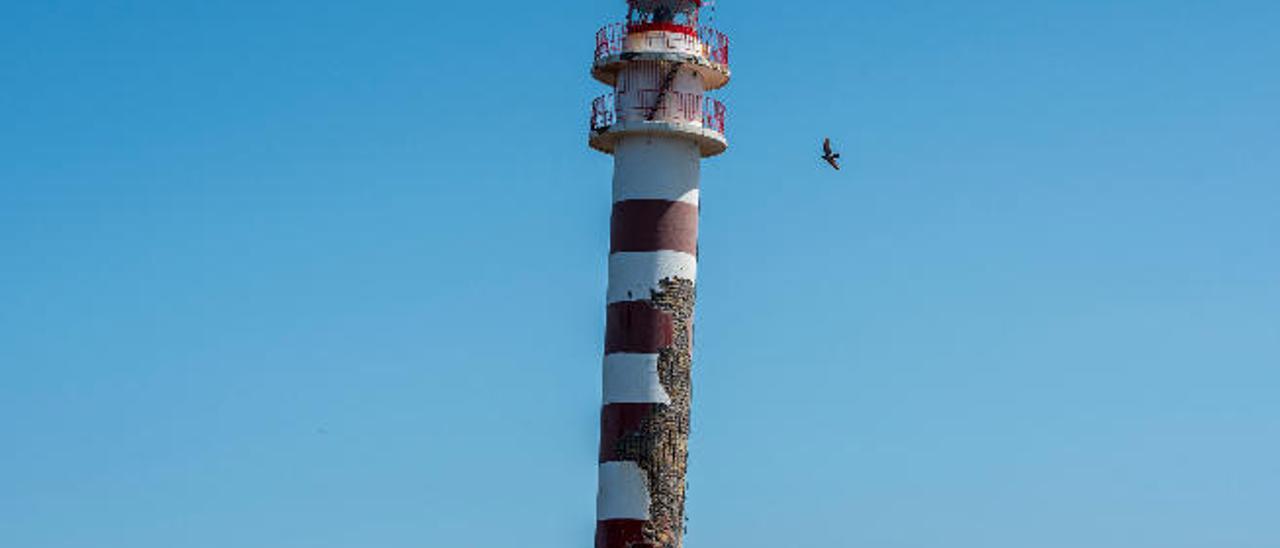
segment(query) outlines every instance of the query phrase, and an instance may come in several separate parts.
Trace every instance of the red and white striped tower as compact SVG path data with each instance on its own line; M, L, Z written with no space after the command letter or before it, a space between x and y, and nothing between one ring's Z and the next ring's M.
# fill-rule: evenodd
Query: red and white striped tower
M593 77L615 89L593 103L589 145L615 157L599 465L596 548L681 548L684 529L685 478L690 418L692 336L697 254L700 160L726 150L724 105L704 94L728 84L728 39L698 22L703 0L629 0L627 21L602 28L597 37Z

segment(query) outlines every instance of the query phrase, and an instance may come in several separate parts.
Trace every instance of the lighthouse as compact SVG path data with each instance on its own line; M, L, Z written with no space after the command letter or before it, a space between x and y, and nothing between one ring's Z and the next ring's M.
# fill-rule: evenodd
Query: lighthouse
M690 427L693 320L697 269L700 161L726 151L724 105L706 94L727 85L730 76L727 38L699 20L706 8L702 0L628 0L627 20L604 27L597 33L592 76L613 90L592 102L589 146L614 157L612 204L597 503L596 548L681 548L683 544L687 457Z

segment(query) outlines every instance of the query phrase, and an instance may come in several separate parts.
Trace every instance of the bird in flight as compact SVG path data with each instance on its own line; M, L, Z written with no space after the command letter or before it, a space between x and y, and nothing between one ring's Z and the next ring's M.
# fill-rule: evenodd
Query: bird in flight
M841 170L837 160L840 158L840 154L833 152L830 139L825 137L823 144L823 154L822 158L836 170Z

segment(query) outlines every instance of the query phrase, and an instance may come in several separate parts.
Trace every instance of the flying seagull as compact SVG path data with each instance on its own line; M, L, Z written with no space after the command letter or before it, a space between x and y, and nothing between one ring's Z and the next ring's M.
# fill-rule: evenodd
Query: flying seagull
M833 153L830 138L825 138L823 144L823 154L822 158L832 166L835 170L840 170L840 167L837 161L840 157L840 153Z

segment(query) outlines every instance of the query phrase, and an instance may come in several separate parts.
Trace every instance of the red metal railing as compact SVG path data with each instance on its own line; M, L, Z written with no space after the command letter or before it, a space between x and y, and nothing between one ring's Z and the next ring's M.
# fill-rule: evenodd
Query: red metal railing
M627 23L613 23L603 27L598 31L596 36L595 57L597 60L612 55L620 54L624 47L627 34Z
M699 29L699 38L703 46L705 54L712 62L726 66L729 65L729 40L727 35L710 27L703 27Z
M616 110L614 94L610 93L596 98L593 102L591 115L590 126L592 131L603 131L615 124L618 118Z
M727 110L723 103L713 98L691 95L692 103L678 98L670 103L671 107L677 109L670 118L666 115L668 103L664 102L656 112L655 118L660 121L664 120L680 122L686 120L690 123L696 123L700 119L702 127L723 135L726 131ZM618 108L615 94L611 93L597 98L592 102L590 124L591 130L597 132L604 131L619 122L638 121L649 121L650 117L646 115L647 108L639 108L628 110ZM701 113L696 112L696 106L701 106Z
M595 43L595 59L599 60L606 57L623 53L631 27L626 23L614 23L602 27L597 33ZM696 34L696 39L700 45L703 56L714 63L727 66L729 62L729 39L725 34L713 28L704 26L697 29ZM635 32L643 32L647 30L643 27L636 27ZM694 36L689 36L687 40L694 40ZM685 38L674 38L678 40Z
M706 97L703 109L703 127L724 135L726 131L725 132L727 110L721 102L711 97Z

